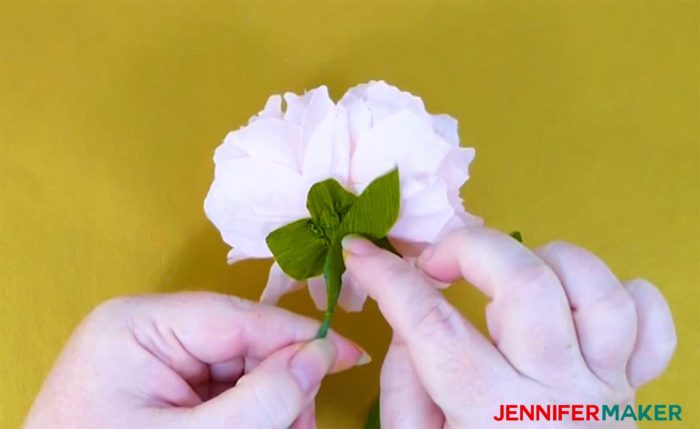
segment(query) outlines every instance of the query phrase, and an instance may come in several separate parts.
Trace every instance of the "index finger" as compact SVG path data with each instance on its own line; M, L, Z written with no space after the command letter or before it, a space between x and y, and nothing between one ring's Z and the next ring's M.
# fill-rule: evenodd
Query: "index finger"
M289 345L313 339L319 326L317 321L290 312L280 308L248 301L232 296L203 292L184 292L180 293L128 298L134 321L132 329L140 330L142 336L155 339L154 343L161 349L158 354L167 353L172 361L184 363L194 360L208 364L224 362L240 357L260 360ZM353 342L331 331L328 336L335 344L338 354L337 365L351 367L365 352Z
M356 285L376 300L383 315L394 330L405 342L417 372L429 395L448 417L459 416L465 400L465 391L485 391L493 381L516 375L495 348L435 289L428 279L406 261L391 253L380 249L361 237L349 236L343 240L346 266Z
M561 377L567 377L573 372L586 369L580 352L569 301L559 279L549 266L530 250L509 236L498 231L484 227L473 227L460 230L450 234L419 257L418 265L428 275L442 281L452 281L461 277L487 295L491 300L487 308L487 321L490 332L499 349L514 367L521 373L549 384L563 381Z

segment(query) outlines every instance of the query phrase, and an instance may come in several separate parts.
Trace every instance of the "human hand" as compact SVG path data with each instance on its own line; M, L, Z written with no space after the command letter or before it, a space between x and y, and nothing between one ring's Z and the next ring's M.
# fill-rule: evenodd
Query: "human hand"
M660 374L668 363L676 345L674 326L667 303L655 287L643 280L621 283L600 259L585 250L567 243L552 243L533 252L508 236L490 229L479 227L458 231L422 253L415 266L359 237L347 237L344 242L346 266L358 286L374 299L395 333L381 372L381 420L383 428L470 428L509 427L505 421L494 421L501 404L633 404L636 388ZM446 301L430 280L453 282L461 276L491 298L485 311L490 339L485 338ZM559 421L546 427L568 428L574 425L572 421ZM601 422L612 427L628 427L634 423Z
M101 305L76 329L46 381L25 423L25 429L70 428L190 428L289 428L292 424L299 429L315 428L314 399L323 377L330 372L338 372L368 361L368 356L354 343L332 332L327 339L311 341L319 327L317 322L281 309L212 293L179 293L118 298Z

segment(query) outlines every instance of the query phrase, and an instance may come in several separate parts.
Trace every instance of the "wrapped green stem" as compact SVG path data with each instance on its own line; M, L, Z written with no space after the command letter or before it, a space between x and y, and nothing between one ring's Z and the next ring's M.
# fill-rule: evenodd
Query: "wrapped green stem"
M343 260L341 243L335 240L331 245L325 259L323 274L325 282L327 297L327 306L322 323L317 333L316 338L325 338L329 329L330 323L334 314L342 287L342 276L345 271L345 265Z

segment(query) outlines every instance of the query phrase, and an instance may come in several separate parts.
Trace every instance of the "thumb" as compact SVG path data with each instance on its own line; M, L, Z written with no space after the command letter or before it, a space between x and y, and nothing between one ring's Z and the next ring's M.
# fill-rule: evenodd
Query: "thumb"
M239 379L235 387L215 398L197 407L194 411L192 428L229 428L233 427L250 428L289 428L306 407L311 404L324 376L330 372L335 363L337 351L333 342L328 339L318 339L310 342L293 345L280 350L270 356L251 372Z

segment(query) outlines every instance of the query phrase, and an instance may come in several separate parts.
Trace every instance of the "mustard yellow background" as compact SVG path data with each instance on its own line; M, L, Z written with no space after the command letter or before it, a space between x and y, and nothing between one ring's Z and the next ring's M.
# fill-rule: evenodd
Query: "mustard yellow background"
M677 325L680 346L667 373L638 393L640 402L683 404L684 424L646 425L642 427L700 428L698 299L700 282L699 6L697 2L577 2L263 3L1 2L0 7L1 218L0 329L0 428L18 428L43 378L73 327L100 301L122 294L202 289L258 298L266 273L266 262L248 262L230 267L225 264L226 247L203 214L202 203L213 175L212 152L229 130L237 128L262 107L269 94L327 84L336 98L355 84L379 77L422 96L431 112L448 112L459 119L463 143L477 148L477 158L464 193L468 208L503 230L520 229L532 247L556 238L577 242L600 254L622 278L644 276L657 284L669 300ZM371 302L363 313L338 316L334 327L364 345L376 359L371 365L329 378L321 390L318 409L321 428L359 428L378 387L378 373L390 332ZM447 292L452 301L482 328L484 298L462 283ZM318 316L304 291L281 301L295 311Z

